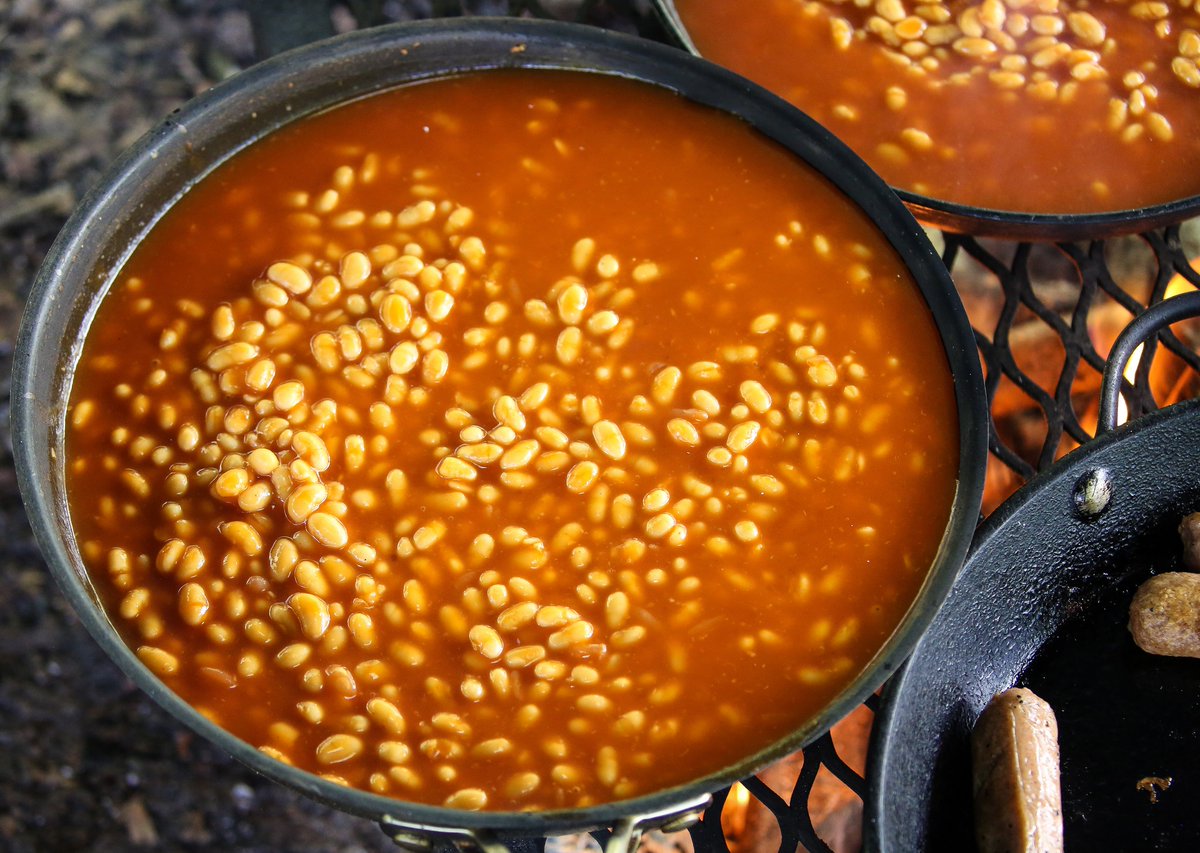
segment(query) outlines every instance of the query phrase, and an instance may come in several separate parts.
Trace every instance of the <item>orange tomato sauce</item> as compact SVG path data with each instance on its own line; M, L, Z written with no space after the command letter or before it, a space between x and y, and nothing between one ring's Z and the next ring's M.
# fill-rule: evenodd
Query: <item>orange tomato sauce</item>
M701 54L773 90L831 129L895 187L945 201L999 210L1048 213L1090 213L1138 208L1200 194L1200 15L1187 4L1074 0L997 0L917 3L912 0L876 0L866 4L799 0L676 0L679 14Z
M957 422L950 374L933 322L909 274L866 218L810 169L738 121L640 83L565 72L497 72L408 86L296 122L248 148L190 190L148 233L101 306L81 353L67 417L71 516L87 567L128 644L171 688L212 720L277 759L378 794L466 809L550 809L638 796L718 770L768 745L809 719L860 672L909 608L941 541L956 484Z

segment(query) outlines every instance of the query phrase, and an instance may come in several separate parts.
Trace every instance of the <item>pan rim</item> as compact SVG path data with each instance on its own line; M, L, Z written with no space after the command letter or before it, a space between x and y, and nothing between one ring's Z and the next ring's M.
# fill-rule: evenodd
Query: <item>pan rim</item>
M918 220L928 225L953 233L975 236L1038 241L1053 241L1083 239L1100 239L1122 236L1179 223L1200 213L1200 194L1144 206L1110 211L1082 213L1053 213L981 207L934 197L896 187L892 188ZM692 39L678 12L674 0L652 0L669 35L680 48L699 58L704 58Z

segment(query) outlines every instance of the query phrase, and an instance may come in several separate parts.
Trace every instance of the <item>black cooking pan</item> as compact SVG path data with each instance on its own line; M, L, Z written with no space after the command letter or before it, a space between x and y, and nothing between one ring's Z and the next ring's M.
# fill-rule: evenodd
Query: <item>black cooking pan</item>
M974 850L968 734L980 711L995 694L1014 685L1030 687L1055 709L1060 731L1065 840L1067 850L1200 850L1200 660L1154 657L1135 647L1126 626L1132 593L1149 575L1178 569L1181 548L1176 527L1183 516L1200 508L1200 399L1179 404L1114 430L1121 373L1133 349L1165 324L1200 315L1200 293L1172 298L1139 317L1119 339L1110 357L1101 404L1101 436L1048 470L989 517L946 604L904 668L885 690L870 746L865 846L869 851ZM1154 776L1173 780L1153 801L1147 780Z
M379 821L400 842L419 847L433 839L492 849L503 840L613 827L612 850L627 848L645 827L679 828L697 819L714 792L811 742L870 695L902 662L945 595L966 552L980 502L986 453L986 412L981 374L971 331L943 264L915 221L867 166L823 129L779 99L728 72L664 46L586 27L515 20L466 21L389 26L353 33L280 55L206 92L148 134L110 170L70 220L50 252L30 294L15 357L12 392L15 460L33 528L52 572L93 636L132 679L175 717L261 773L335 807ZM913 275L942 341L957 400L959 450L957 491L941 546L915 601L891 637L850 685L784 738L730 766L675 787L617 803L537 813L459 811L405 802L338 785L275 761L211 723L154 677L119 638L83 568L68 514L64 468L64 417L72 375L92 315L134 246L181 195L243 147L293 121L383 89L429 79L508 68L570 70L628 78L677 93L690 101L737 117L817 171L872 220Z
M895 189L897 193L918 219L937 228L957 233L1021 240L1056 240L1098 239L1147 230L1173 224L1200 213L1200 195L1134 209L1089 214L1048 214L981 208L926 196L903 189ZM652 0L665 27L677 44L694 55L701 56L679 15L674 0ZM753 3L747 2L745 15L753 14Z

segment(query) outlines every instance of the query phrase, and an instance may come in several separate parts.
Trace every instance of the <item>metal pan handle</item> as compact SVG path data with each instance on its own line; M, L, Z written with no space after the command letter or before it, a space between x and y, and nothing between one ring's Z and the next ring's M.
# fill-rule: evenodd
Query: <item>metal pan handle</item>
M1111 431L1117 427L1118 408L1125 368L1136 349L1150 339L1160 330L1182 320L1200 317L1200 292L1175 296L1149 308L1130 323L1121 333L1114 344L1107 359L1101 390L1097 435Z
M696 56L700 54L691 37L683 23L673 0L653 0L654 8L660 20L664 25L669 34L677 44Z
M380 821L380 827L389 838L400 847L414 853L434 853L439 843L448 844L459 850L481 853L512 853L518 846L502 840L493 832L486 830L454 828L450 826L414 823L386 815ZM654 829L670 832L686 829L697 822L712 802L712 796L704 793L663 809L640 813L616 821L604 846L604 853L634 853L644 832Z

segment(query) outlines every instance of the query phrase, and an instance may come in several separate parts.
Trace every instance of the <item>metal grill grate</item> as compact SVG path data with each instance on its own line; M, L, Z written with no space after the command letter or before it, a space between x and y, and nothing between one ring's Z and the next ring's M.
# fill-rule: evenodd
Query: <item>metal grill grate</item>
M1200 220L1118 240L1055 244L1012 243L930 232L943 245L943 258L967 304L984 368L993 416L990 433L991 507L1065 452L1092 438L1087 407L1117 328L1098 339L1094 317L1118 315L1126 321L1166 297L1174 276L1200 288L1200 276L1188 263L1200 250L1187 236L1200 232ZM666 35L647 0L264 0L250 5L260 52L268 54L349 28L371 26L392 21L471 15L515 15L569 20L666 41ZM836 732L822 736L803 750L802 763L793 759L795 782L783 796L757 776L742 782L751 797L775 820L778 832L767 833L784 853L801 848L813 853L832 851L814 826L810 805L817 787L838 789L834 796L851 815L852 828L842 841L853 849L858 819L854 814L867 792L863 776L842 757ZM1200 387L1200 359L1191 343L1168 332L1146 347L1126 394L1131 417L1157 407L1151 381L1156 356L1164 349L1177 358L1173 395L1191 395ZM690 830L693 846L699 851L728 851L720 819L731 792L719 791L703 820ZM1039 331L1062 366L1044 364L1039 355L1021 357L1016 341L1030 327ZM864 705L873 714L878 699L872 696ZM1036 425L1022 433L1021 423Z
M999 438L993 424L990 446L994 457L1025 480L1054 460L1064 438L1080 445L1091 438L1094 430L1084 426L1075 408L1076 383L1082 367L1101 373L1106 353L1098 352L1088 320L1091 313L1106 297L1131 317L1166 297L1170 281L1177 275L1193 285L1200 285L1200 275L1189 265L1189 252L1185 251L1181 225L1120 240L1057 244L1053 247L1024 243L1004 243L947 235L943 257L960 289L965 276L963 258L970 258L989 272L1004 303L996 326L981 330L976 318L972 319L987 379L988 401L994 401L1003 377L1014 383L1045 416L1048 433L1034 461L1023 457ZM1041 384L1016 363L1010 337L1017 316L1022 307L1048 326L1062 343L1065 357L1062 369L1052 385ZM1074 303L1067 314L1038 297L1039 285L1045 281L1047 264L1034 264L1035 252L1045 253L1056 251L1075 273ZM1133 381L1124 383L1131 416L1135 417L1156 407L1149 380L1152 363L1158 349L1156 341L1147 346ZM1111 266L1132 254L1131 240L1143 240L1153 259L1149 282L1144 275L1115 273ZM1170 331L1161 338L1162 345L1193 371L1200 371L1200 356Z

